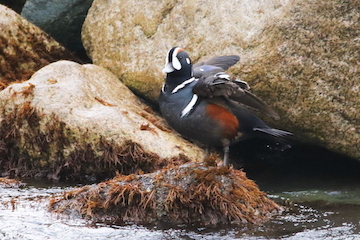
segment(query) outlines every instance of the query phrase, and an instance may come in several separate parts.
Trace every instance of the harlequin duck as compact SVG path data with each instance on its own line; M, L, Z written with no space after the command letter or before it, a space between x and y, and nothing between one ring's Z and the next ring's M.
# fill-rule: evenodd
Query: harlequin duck
M208 146L222 146L224 150L224 158L223 164L228 166L229 160L229 146L234 143L249 137L262 136L268 136L276 138L280 138L288 136L293 134L288 132L271 128L251 112L246 106L259 110L277 119L279 118L278 114L260 99L253 94L249 92L249 87L246 82L239 80L231 80L229 75L225 71L240 60L239 56L234 55L215 57L207 61L192 65L189 55L181 47L173 47L167 54L165 67L163 71L167 73L166 80L162 88L159 100L160 109L163 116L171 127L181 134L188 138L195 140Z

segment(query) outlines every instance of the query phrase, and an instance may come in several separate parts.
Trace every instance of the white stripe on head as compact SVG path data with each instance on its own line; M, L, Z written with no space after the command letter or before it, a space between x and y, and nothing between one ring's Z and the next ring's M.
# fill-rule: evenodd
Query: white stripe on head
M161 70L165 73L170 73L175 71L176 70L180 70L182 67L180 62L177 57L177 54L182 51L183 51L183 49L179 47L173 47L175 48L171 48L167 53L166 57L165 66L163 70Z
M179 70L182 68L181 64L177 57L177 54L182 51L183 51L183 49L178 47L174 50L172 57L172 67L173 65L174 69Z

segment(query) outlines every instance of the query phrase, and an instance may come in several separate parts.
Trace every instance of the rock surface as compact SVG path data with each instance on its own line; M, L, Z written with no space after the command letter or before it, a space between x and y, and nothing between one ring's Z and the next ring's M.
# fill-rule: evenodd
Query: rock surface
M116 171L125 174L133 173L139 171L150 172L168 164L183 163L190 159L194 161L202 160L204 154L202 150L187 142L170 131L156 115L124 86L111 72L95 65L82 65L68 61L60 61L51 64L41 69L33 75L31 79L25 82L12 85L0 92L0 145L1 171L6 172L10 175L47 177L55 179L64 178L75 179L79 178L94 177L98 179L114 176Z
M87 57L81 41L81 29L88 10L94 0L54 0L50 1L36 0L27 0L21 13L22 16L49 34L68 49L77 53L78 56L87 61Z
M281 211L280 207L271 200L267 198L265 193L261 192L253 181L246 178L245 173L240 170L236 170L225 167L210 167L198 164L188 164L177 167L164 169L153 173L140 175L118 176L109 181L94 185L82 187L76 190L66 192L61 196L50 201L50 207L52 211L85 217L95 222L103 222L110 224L138 223L143 224L159 224L164 223L168 225L188 224L206 226L220 224L228 224L261 223L268 220L270 216Z
M34 25L24 19L14 11L0 4L0 24L1 28L0 35L0 91L12 82L28 80L33 73L42 67L50 63L63 59L76 60L78 59L47 34Z
M213 1L187 0L179 2L170 0L157 1L143 0L134 2L124 1L111 2L104 0L95 0L84 23L82 35L84 45L93 62L109 69L135 92L152 100L156 99L164 77L161 73L167 50L174 46L181 46L186 48L194 62L217 55L238 54L242 57L241 62L232 68L231 72L249 83L253 91L280 113L282 120L275 122L270 119L265 119L271 126L291 131L303 142L312 142L360 160L360 117L359 58L359 38L360 26L358 8L360 0L348 1L323 0L317 1L304 0L298 1Z
M161 70L164 66L166 53L173 46L185 47L195 63L202 57L209 57L213 55L228 54L240 54L244 49L244 40L262 31L269 18L273 18L281 13L289 1L284 1L284 6L269 0L263 1L263 5L256 1L212 1L208 2L187 0L180 2L172 0L155 1L147 0L132 2L121 0L114 3L104 0L95 0L84 23L82 35L84 45L93 63L103 66L109 69L124 81L127 86L150 99L156 99L163 82L163 77Z

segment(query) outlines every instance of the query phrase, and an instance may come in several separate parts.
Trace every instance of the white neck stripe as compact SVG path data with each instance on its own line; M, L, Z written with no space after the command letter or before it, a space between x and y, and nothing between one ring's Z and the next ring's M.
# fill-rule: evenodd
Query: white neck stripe
M183 117L188 115L193 108L197 102L198 98L198 95L197 94L193 94L192 98L186 107L182 110L181 115L180 117L183 118Z
M179 90L183 88L187 85L193 82L194 81L198 80L193 77L183 82L177 86L173 89L172 93L175 93Z

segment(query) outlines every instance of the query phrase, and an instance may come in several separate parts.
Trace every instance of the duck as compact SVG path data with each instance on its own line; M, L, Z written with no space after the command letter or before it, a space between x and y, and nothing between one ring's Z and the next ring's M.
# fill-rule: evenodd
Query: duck
M172 128L186 138L204 144L209 148L214 147L222 147L223 151L223 166L229 166L229 147L233 144L246 139L256 137L279 139L283 139L292 135L292 133L270 127L266 124L257 116L253 110L259 111L279 120L279 115L268 105L262 100L254 94L250 92L250 88L247 82L237 79L233 79L225 72L241 59L238 55L217 56L205 61L197 63L193 65L188 53L181 47L173 47L168 52L166 56L166 62L163 71L166 75L165 81L162 87L158 101L161 114Z

